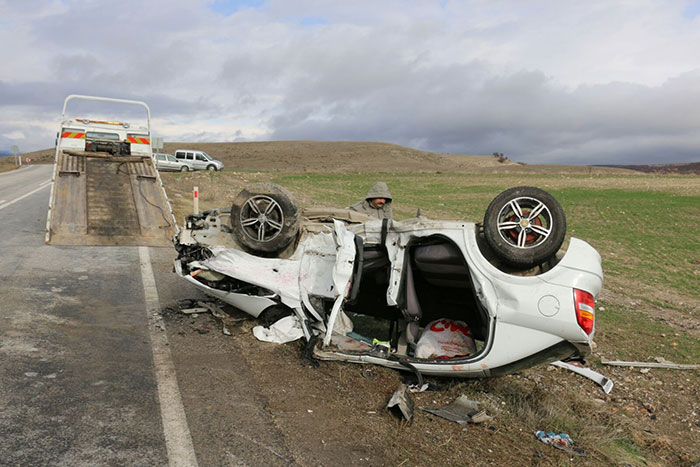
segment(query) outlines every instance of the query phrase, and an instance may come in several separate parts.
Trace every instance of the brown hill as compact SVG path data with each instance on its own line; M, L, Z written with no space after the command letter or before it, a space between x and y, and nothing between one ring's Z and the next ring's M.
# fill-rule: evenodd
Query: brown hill
M634 172L618 168L592 168L587 166L539 165L524 165L508 160L501 162L494 156L442 154L423 151L388 143L372 142L326 142L304 141L276 141L271 142L215 143L165 143L164 151L171 154L178 149L194 149L203 150L213 157L222 161L227 169L234 168L240 170L280 170L322 172L445 172L539 172L630 173Z
M204 143L183 142L165 143L164 152L172 154L178 149L193 149L202 150L225 163L225 169L263 171L276 170L322 172L386 172L397 173L414 172L446 173L451 172L550 173L639 173L624 168L557 165L526 165L507 160L500 162L498 158L493 156L442 154L423 151L388 143L370 142L275 141L271 142ZM30 157L33 163L53 163L55 150L51 148L24 154L24 157Z
M30 158L32 163L44 164L45 163L54 163L55 153L55 148L51 148L32 152L26 153L21 156L24 158Z
M244 170L283 170L321 172L398 172L447 171L479 167L495 167L501 165L495 158L482 156L460 156L459 160L453 156L422 151L388 143L364 142L277 141L273 142L218 143L165 143L165 152L173 154L176 149L189 148L203 150L213 157L222 161L228 167ZM508 161L503 164L514 164Z

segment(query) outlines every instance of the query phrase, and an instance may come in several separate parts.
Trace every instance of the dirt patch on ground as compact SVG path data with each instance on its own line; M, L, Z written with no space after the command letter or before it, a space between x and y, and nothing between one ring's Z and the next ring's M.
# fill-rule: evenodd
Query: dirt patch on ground
M595 353L591 366L615 381L615 388L608 396L595 384L570 372L550 366L541 366L499 378L484 380L462 380L446 378L428 378L432 390L411 395L415 404L414 423L408 424L388 411L386 405L394 391L403 380L412 376L380 367L332 362L311 362L303 357L303 343L299 341L283 345L259 342L252 335L252 327L261 323L229 307L225 307L232 317L224 320L231 335L217 334L217 340L232 343L237 358L245 359L252 372L255 388L280 433L284 433L284 449L300 465L513 465L562 465L573 461L578 465L692 465L698 461L700 394L697 376L684 371L619 368L600 365L601 354ZM459 425L424 411L419 407L438 408L447 405L463 394L480 404L493 419L480 424ZM534 432L541 429L567 432L585 455L581 456L555 449L536 440ZM209 314L183 319L171 314L167 321L172 333L196 333L198 328L220 329ZM613 330L600 335L599 348L606 348L605 356L609 358L618 337Z

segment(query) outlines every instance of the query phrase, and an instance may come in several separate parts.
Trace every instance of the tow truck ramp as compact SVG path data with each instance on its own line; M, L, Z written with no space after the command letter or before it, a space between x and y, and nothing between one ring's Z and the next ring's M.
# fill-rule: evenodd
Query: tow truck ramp
M150 111L145 103L139 101L70 95L64 103L62 123L57 139L53 184L47 222L46 242L55 245L107 245L170 246L177 227L169 202L151 155ZM133 104L144 106L148 113L147 127L134 127L124 122L82 119L65 120L67 102L74 98Z

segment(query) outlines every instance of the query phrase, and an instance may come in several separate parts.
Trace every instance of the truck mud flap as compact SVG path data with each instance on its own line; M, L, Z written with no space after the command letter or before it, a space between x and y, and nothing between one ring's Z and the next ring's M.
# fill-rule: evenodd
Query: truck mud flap
M176 227L172 212L159 176L150 156L113 156L108 154L77 151L61 151L57 156L47 226L46 242L55 245L96 245L171 246Z

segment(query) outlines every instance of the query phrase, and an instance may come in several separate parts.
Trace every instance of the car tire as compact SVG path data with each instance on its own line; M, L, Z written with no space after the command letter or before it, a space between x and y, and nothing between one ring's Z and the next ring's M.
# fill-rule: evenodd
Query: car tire
M233 235L239 244L252 253L267 256L280 251L286 247L295 239L299 229L299 210L291 194L281 186L271 183L262 183L252 185L242 190L233 201L230 218Z
M208 165L207 168L208 171L217 171L217 170L216 166L212 165Z
M186 166L182 166L180 169L181 172L188 172L189 170L190 169Z
M512 266L530 268L545 262L555 255L563 243L566 232L566 217L563 209L557 200L549 193L536 187L521 186L508 189L496 196L486 210L483 226L486 240L497 256Z
M286 305L280 303L271 306L265 309L258 317L259 320L263 322L266 327L270 326L286 316L290 316L294 314L294 310Z

